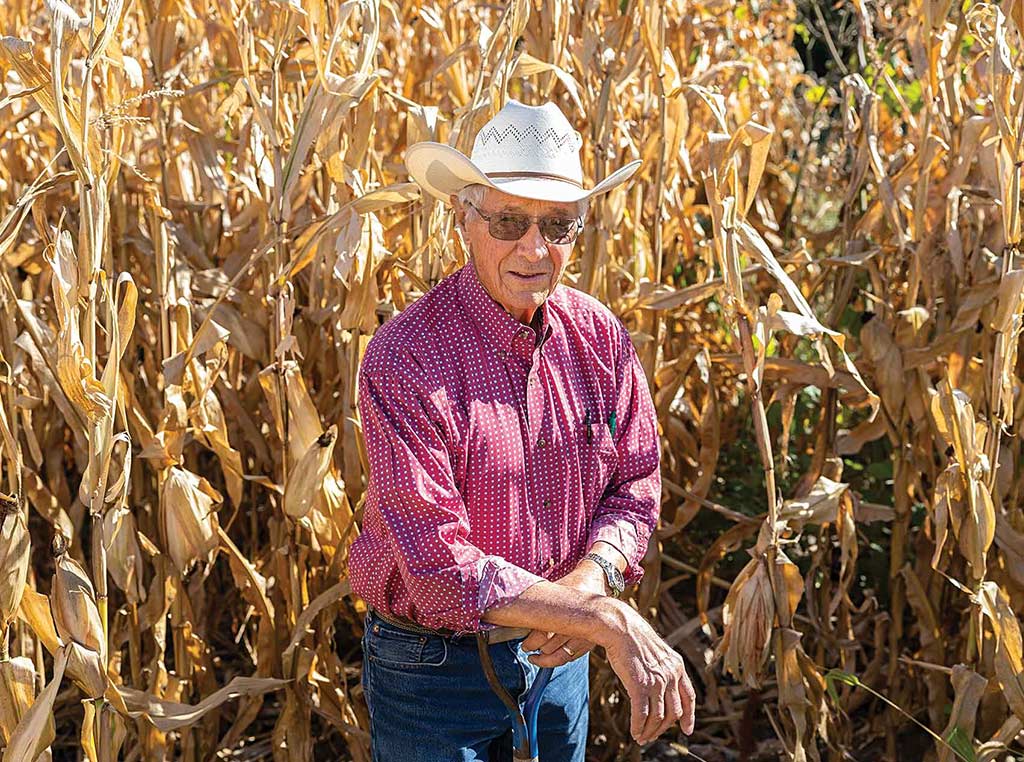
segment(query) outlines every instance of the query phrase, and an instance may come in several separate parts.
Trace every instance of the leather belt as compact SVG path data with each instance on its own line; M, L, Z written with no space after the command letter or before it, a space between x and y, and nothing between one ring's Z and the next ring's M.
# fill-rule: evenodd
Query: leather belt
M396 627L420 634L432 635L450 639L460 637L475 636L475 633L468 633L462 636L457 636L455 631L441 628L436 629L426 628L410 620L387 613L369 606L368 610L381 620ZM530 632L528 628L497 627L483 632L489 644L496 644L527 637Z

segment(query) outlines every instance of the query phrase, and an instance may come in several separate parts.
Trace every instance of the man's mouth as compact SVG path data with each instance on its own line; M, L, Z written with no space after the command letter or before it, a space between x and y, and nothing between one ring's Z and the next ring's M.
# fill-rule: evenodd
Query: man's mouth
M536 273L510 271L511 275L518 279L523 280L533 281L547 278L547 273L542 272Z

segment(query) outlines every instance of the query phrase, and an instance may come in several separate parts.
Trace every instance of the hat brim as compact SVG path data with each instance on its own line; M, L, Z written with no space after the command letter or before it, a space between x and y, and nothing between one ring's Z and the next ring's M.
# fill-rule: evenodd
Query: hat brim
M642 161L636 160L620 168L592 188L586 189L568 181L531 177L514 177L490 178L466 156L449 145L428 141L414 144L406 151L406 166L412 179L431 195L446 203L450 203L450 197L469 185L480 184L518 197L555 202L577 202L608 191L629 179L642 166Z

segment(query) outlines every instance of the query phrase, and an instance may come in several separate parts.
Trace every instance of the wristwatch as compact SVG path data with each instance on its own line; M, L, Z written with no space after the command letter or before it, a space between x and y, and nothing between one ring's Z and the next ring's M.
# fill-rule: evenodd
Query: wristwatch
M623 575L615 565L597 553L588 553L585 558L593 561L599 565L604 570L608 584L611 589L611 596L618 598L624 590L625 585Z

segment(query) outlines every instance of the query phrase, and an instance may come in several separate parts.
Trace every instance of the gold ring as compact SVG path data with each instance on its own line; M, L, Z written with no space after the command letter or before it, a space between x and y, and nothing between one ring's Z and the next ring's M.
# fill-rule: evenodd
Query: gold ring
M563 645L562 648L568 655L573 656L575 655L575 652L566 645Z

